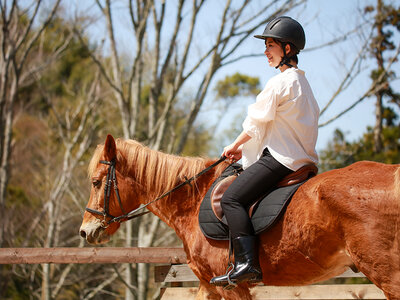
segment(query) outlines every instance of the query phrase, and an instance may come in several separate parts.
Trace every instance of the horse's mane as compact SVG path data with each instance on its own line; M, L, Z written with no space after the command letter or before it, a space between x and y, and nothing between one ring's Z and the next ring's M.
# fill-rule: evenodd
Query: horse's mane
M168 154L153 150L136 141L132 140L116 139L117 155L117 162L125 162L116 168L123 174L126 175L130 174L139 183L149 190L149 192L159 195L171 189L184 180L185 176L189 178L200 172L205 166L205 159L201 158L191 158ZM104 145L98 145L92 158L89 164L88 171L89 177L92 177L97 167L103 151Z

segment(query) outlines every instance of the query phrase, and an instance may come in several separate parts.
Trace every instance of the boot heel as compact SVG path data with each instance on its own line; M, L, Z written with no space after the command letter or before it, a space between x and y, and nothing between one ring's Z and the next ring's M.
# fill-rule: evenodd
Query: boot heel
M256 284L262 282L262 278L256 277L257 278L253 278L248 281L248 283L252 284Z

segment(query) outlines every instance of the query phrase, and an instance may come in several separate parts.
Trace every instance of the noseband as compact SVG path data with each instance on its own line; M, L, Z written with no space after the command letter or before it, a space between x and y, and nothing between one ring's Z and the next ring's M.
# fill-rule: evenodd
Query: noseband
M136 212L145 208L149 205L167 196L178 189L185 185L190 183L222 162L227 158L222 156L220 159L211 165L192 177L186 180L169 191L163 194L152 201L138 208L126 213L123 207L118 188L116 177L116 171L115 166L116 162L116 158L109 161L100 160L100 163L108 165L108 169L104 191L104 200L103 211L92 209L86 206L85 210L93 214L103 216L103 219L101 223L101 227L106 228L112 223L116 222L120 223L146 214L151 211L147 211L140 213ZM110 214L109 211L110 196L112 187L113 184L115 192L121 210L123 214L120 216L116 217Z

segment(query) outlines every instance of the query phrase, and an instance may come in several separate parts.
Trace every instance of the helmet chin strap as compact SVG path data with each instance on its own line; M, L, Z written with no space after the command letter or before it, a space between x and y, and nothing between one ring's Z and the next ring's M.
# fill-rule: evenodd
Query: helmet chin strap
M290 59L287 57L283 57L280 63L275 68L277 69L284 65L286 65L290 68L294 67L293 65L289 63Z
M284 53L282 58L280 62L275 68L277 69L284 65L286 65L290 68L294 67L292 66L294 65L290 64L290 57L287 56L286 51L285 49L287 44L285 43L283 43L281 44L283 52Z

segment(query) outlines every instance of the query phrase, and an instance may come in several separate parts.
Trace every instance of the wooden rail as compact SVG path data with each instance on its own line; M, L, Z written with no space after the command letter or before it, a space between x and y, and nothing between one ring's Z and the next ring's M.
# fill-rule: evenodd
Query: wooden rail
M0 248L0 264L35 264L48 263L65 264L72 263L76 264L95 263L167 263L171 264L186 263L186 254L182 248L142 248L134 247L130 248L112 247L86 247L82 248Z

